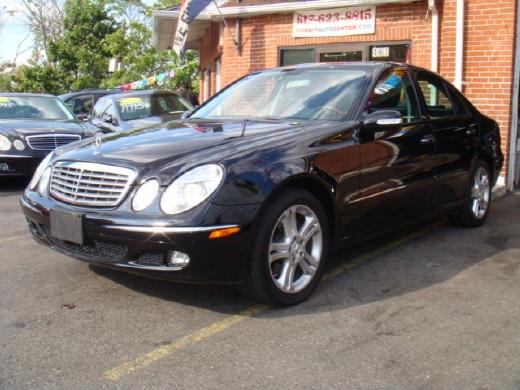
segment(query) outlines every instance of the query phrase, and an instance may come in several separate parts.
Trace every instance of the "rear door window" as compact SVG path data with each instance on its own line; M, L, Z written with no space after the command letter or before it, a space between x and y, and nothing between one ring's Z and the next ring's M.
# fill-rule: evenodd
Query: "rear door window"
M455 106L443 80L434 76L435 75L424 72L419 72L417 75L417 81L420 92L424 98L425 106L426 104L427 113L431 119L437 119L441 118L452 117L456 115Z

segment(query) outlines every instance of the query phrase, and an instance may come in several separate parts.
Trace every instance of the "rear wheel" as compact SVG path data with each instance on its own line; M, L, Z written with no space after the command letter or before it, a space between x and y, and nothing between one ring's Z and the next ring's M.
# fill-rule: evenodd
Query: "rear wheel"
M451 219L454 224L465 227L477 227L483 224L489 212L491 204L491 174L488 166L483 160L477 160L474 165L469 177L463 205L460 208L455 214L451 215Z
M253 299L270 304L291 305L298 303L306 299L315 288L322 274L327 250L329 230L326 215L319 201L311 194L306 191L293 189L285 192L272 201L264 210L256 228L250 258L250 271L247 279L240 287L241 291Z

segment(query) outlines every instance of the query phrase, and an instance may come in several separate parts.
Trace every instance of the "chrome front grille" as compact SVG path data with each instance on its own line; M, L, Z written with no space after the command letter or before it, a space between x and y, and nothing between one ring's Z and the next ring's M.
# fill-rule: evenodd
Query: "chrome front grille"
M60 146L66 145L73 142L81 139L81 135L67 134L44 134L42 135L38 135L30 136L26 137L27 143L31 149L36 150L43 150L50 151Z
M77 162L58 162L53 166L50 184L50 193L52 197L69 204L81 206L104 207L112 207L117 205L121 202L128 192L130 187L136 176L135 172L131 169L95 163Z

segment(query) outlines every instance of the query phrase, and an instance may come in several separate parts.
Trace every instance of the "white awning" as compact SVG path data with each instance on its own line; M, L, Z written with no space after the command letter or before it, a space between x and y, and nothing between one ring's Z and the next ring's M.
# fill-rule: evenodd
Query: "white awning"
M199 49L201 39L212 21L220 21L224 17L246 17L266 14L289 13L304 10L335 8L357 6L415 2L419 0L315 0L311 1L300 1L254 5L232 6L220 7L220 12L213 3L202 12L190 26L187 41L187 49ZM152 14L153 22L154 42L154 46L160 49L168 49L172 47L173 39L177 26L177 22L180 12L179 6L168 10L154 10ZM227 0L222 0L217 3L222 4Z

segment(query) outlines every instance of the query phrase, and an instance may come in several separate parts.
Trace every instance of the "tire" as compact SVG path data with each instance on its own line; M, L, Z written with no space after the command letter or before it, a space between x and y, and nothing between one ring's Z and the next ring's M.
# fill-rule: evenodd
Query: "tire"
M451 222L457 226L468 227L477 227L482 225L485 221L490 211L492 198L491 187L492 177L489 166L483 160L476 160L470 173L467 180L466 189L463 203L459 209L454 213L450 217Z
M239 291L250 298L263 303L285 306L293 305L304 301L315 289L323 273L329 240L329 224L324 210L319 201L309 192L299 189L288 189L274 199L262 210L253 235L251 251L249 257L249 274L247 278L239 287Z

